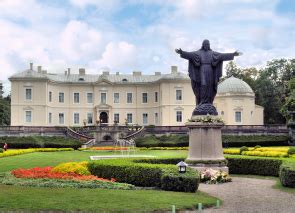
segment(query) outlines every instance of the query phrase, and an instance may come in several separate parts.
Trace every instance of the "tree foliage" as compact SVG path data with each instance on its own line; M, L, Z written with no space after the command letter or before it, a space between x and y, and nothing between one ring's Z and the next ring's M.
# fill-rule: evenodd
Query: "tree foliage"
M10 96L8 96L4 98L0 98L0 126L6 126L10 125Z
M295 77L295 59L274 59L274 60L267 62L267 64L264 68L258 69L252 67L250 68L240 68L233 62L228 63L226 67L226 77L235 76L233 77L239 78L249 84L254 91L256 95L256 104L260 105L264 107L264 122L267 124L280 124L285 123L286 112L285 112L287 108L291 110L293 106L293 102L291 98L288 97L292 95L290 85L288 88L288 81ZM281 108L288 102L286 108ZM295 85L293 81L289 84Z

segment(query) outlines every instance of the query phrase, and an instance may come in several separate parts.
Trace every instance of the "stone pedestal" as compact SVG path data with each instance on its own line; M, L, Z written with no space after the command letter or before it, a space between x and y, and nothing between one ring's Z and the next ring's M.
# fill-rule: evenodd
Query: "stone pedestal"
M207 168L211 168L216 170L220 170L228 172L228 168L226 165L226 159L224 158L222 144L221 129L224 125L221 123L217 123L195 122L189 122L185 124L189 130L189 154L187 160L186 158L186 163L191 167L201 171Z

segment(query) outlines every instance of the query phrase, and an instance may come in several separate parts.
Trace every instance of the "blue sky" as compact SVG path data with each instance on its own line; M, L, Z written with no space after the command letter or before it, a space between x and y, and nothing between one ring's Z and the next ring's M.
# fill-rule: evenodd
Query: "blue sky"
M265 65L267 61L276 58L295 58L295 52L295 1L289 0L185 0L178 1L172 0L69 0L0 0L0 45L0 60L1 72L0 79L5 83L7 93L9 89L8 77L15 73L27 69L29 62L33 62L35 66L41 65L50 72L63 72L67 67L71 67L75 73L81 67L85 67L87 73L99 73L107 69L113 72L130 73L135 70L140 70L146 74L152 74L157 71L168 73L171 65L178 65L181 72L186 72L187 63L175 54L174 49L179 47L185 50L194 50L199 49L202 41L206 38L211 40L211 49L222 52L231 52L239 49L244 55L234 60L240 67L260 67Z

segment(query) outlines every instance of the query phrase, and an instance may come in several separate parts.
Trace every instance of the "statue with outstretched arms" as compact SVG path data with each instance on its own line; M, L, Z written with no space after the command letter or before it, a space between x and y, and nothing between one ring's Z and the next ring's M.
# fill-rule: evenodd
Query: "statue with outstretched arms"
M204 40L201 49L192 52L188 52L184 51L180 48L175 50L181 57L189 61L188 68L189 76L191 80L191 85L194 93L196 97L196 104L197 106L194 111L192 115L208 115L206 114L214 115L218 114L215 107L213 105L213 101L215 97L217 92L217 88L219 80L222 75L222 69L223 61L233 60L235 56L241 55L241 53L237 51L230 53L221 53L210 50L210 44L209 40Z

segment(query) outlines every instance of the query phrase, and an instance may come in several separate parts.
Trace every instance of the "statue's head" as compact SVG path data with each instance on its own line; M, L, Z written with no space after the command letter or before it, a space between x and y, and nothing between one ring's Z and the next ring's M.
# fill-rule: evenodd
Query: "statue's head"
M202 44L202 48L200 48L206 51L211 50L210 48L210 44L209 40L205 39Z

